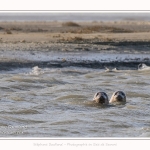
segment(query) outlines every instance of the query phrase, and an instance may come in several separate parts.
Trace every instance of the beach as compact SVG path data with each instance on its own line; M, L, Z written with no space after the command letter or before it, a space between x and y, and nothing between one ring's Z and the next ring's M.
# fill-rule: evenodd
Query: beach
M39 49L43 51L102 51L106 51L111 49L124 52L125 48L123 47L128 47L129 51L135 50L140 50L140 46L144 46L144 50L149 50L150 34L150 22L142 21L134 21L102 22L60 22L55 21L51 22L0 22L0 49L6 49L7 46L7 50L13 49L18 50L16 49L23 50L37 50Z
M97 21L89 22L59 22L55 21L49 22L40 22L34 21L18 22L12 21L14 22L0 22L0 48L1 52L0 59L1 62L18 62L17 65L22 62L30 60L26 58L31 58L30 61L35 65L32 58L40 52L44 54L42 55L47 55L51 56L50 51L60 56L63 54L67 54L74 55L73 53L81 53L81 55L85 55L83 53L100 53L112 54L119 53L136 54L138 53L149 54L150 42L150 21L123 21L95 22ZM129 61L133 61L137 64L136 62L145 62L149 63L150 58L146 56L141 58L136 56L131 58L131 60L127 58L123 58ZM22 58L23 54L28 52L29 57ZM39 62L46 61L50 61L51 59L44 60L38 59ZM66 57L61 58L63 61L67 59ZM12 53L15 56L17 57L12 57ZM120 60L115 59L116 62Z

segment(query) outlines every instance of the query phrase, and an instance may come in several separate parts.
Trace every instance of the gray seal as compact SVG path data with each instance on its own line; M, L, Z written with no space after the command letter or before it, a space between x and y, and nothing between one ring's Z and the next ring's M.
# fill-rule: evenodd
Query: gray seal
M125 103L126 101L126 94L122 91L117 91L112 94L114 95L112 95L110 100L109 103L113 103L116 102L121 103Z
M97 92L94 96L93 100L95 103L99 103L100 104L105 105L109 104L109 102L107 94L104 92Z

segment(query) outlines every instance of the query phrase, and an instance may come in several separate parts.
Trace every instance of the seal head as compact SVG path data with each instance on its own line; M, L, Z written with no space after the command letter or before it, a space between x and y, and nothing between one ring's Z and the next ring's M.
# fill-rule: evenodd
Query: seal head
M96 104L97 103L105 105L109 104L109 102L107 94L104 92L97 92L94 96L93 100Z
M122 91L118 91L114 92L109 102L111 103L115 102L124 103L126 102L126 96L124 92Z

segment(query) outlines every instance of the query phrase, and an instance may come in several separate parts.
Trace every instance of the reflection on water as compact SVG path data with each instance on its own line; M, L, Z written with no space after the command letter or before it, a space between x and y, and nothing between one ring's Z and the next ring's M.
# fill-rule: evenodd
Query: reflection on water
M149 91L150 85L150 70L113 70L97 69L77 67L51 68L40 68L37 65L33 68L28 68L16 69L12 71L3 71L0 75L0 120L0 136L3 137L74 137L142 137L140 136L149 137L150 135L150 121L149 117L150 111L150 95ZM112 93L117 90L121 90L125 92L127 96L127 102L125 105L121 105L102 107L96 104L92 103L93 96L98 91L105 91L110 99Z

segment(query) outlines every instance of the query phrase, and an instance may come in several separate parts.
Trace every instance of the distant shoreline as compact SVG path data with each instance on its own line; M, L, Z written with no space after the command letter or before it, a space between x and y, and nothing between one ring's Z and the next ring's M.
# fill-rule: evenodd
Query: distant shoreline
M6 12L0 13L0 22L3 21L9 21L7 22L16 21L14 22L19 21L57 21L76 21L80 22L99 21L107 22L110 21L134 21L132 20L141 21L150 21L150 13L138 12L126 12L128 13L122 12L105 12L97 12L93 11L85 12L63 12L65 11L59 12L47 12L47 13L43 11L43 12L23 12L25 13L17 12L16 13L10 12Z
M0 59L0 63L7 66L6 68L10 66L18 67L31 65L30 62L34 65L41 65L51 60L52 55L49 60L42 60L39 55L38 62L31 59L38 53L41 53L41 55L51 55L50 52L54 52L56 56L60 56L64 53L77 53L86 55L88 53L96 53L99 55L104 52L110 56L113 54L141 54L141 56L130 59L126 62L122 63L122 67L125 63L131 66L136 67L138 63L145 63L150 64L150 60L149 56L150 52L150 22L144 21L135 21L103 22L60 22L55 21L51 22L0 22L0 52L1 54ZM85 67L97 65L104 67L108 62L99 63L93 61L93 62L88 61L87 63L81 62L74 63L72 60L69 65L68 61L64 63L62 57L62 61L52 61L47 65L53 66L57 65L61 67L62 64L68 65L85 66ZM121 66L121 63L118 57L116 57L115 61L110 63L110 65L117 64ZM24 60L23 61L21 55L24 55ZM28 61L28 57L30 57L31 61ZM10 60L13 55L14 59ZM142 54L146 54L143 58ZM27 56L25 52L28 52Z

